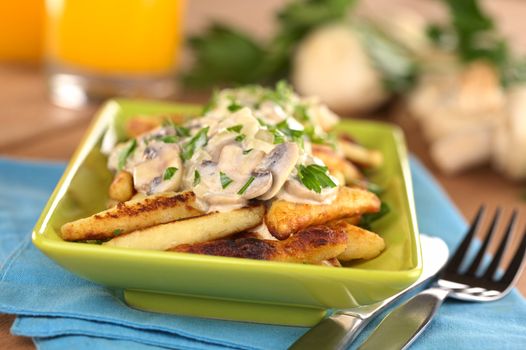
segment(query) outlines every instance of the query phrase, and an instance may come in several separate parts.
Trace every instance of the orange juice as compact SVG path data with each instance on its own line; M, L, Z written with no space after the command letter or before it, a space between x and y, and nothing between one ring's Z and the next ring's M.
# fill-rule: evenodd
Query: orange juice
M38 62L41 56L42 46L42 24L44 16L44 0L0 0L0 61L5 61Z
M46 30L46 56L49 61L66 67L100 75L153 76L166 74L172 72L175 66L181 41L181 20L184 0L46 0L47 11Z

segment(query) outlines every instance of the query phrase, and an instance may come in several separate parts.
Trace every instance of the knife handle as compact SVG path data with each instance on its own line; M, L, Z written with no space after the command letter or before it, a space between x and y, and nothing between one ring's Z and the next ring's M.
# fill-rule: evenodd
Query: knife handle
M368 320L364 320L356 316L345 314L336 314L323 320L308 331L291 346L288 350L328 350L345 349L348 344L353 340L360 331L368 322Z
M364 343L358 348L359 350L382 349L397 349L395 350L406 349L421 334L428 325L449 293L449 291L439 288L430 288L421 292L410 299L387 315Z

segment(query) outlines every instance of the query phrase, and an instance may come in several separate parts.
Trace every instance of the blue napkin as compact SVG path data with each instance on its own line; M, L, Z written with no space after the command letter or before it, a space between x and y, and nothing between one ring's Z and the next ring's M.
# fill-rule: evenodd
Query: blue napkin
M12 329L13 334L33 337L38 349L129 349L285 349L307 330L306 328L262 325L148 313L128 308L122 300L121 292L109 289L84 280L60 268L33 247L29 240L29 233L54 186L64 168L62 164L29 163L0 159L0 312L18 314ZM501 301L482 304L468 304L452 301L446 303L428 329L414 344L414 349L442 349L446 348L465 349L520 349L526 344L526 302L518 292L514 291ZM411 163L419 225L422 231L442 237L453 250L465 230L465 224L446 196L419 162L413 159ZM356 342L360 343L380 320L379 318L369 326Z

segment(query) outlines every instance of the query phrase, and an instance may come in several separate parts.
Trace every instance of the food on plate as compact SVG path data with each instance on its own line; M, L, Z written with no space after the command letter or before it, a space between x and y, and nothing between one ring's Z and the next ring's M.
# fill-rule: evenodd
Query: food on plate
M361 169L373 169L381 166L381 154L360 145L350 138L332 134L331 129L338 123L338 117L316 99L299 97L285 82L279 82L274 90L256 86L228 89L215 93L200 117L189 119L180 116L148 119L144 116L128 120L127 137L123 142L106 145L101 149L108 154L108 168L116 175L109 189L109 198L119 203L105 211L65 224L61 230L62 239L73 241L101 240L104 247L113 247L195 253L334 266L340 266L337 256L344 262L355 258L374 258L384 248L383 239L374 233L351 226L371 222L371 214L378 213L383 207L373 184L369 183ZM104 140L118 140L115 136Z
M332 229L324 225L318 226L311 226L300 231L284 240L267 240L250 237L242 238L226 239L208 242L193 244L187 244L174 247L170 251L244 258L289 262L318 264L339 255L344 252L347 246L347 238L344 231L337 229Z
M320 203L316 204L300 203L296 203L281 199L274 201L270 206L265 217L265 222L270 232L279 239L285 239L295 232L310 226L321 224L337 219L355 216L361 213L373 213L379 211L380 207L380 201L375 194L366 190L358 188L340 187L338 192L336 198L325 204ZM303 189L299 185L297 189Z
M195 194L191 192L183 192L181 193L169 192L149 196L138 200L132 200L120 203L114 207L88 217L64 224L61 229L61 235L63 239L71 241L84 240L101 240L110 238L140 229L194 216L202 215L201 211L195 207Z
M116 247L121 247L138 249L165 250L178 245L202 242L222 238L232 234L244 231L259 225L261 223L264 213L264 208L261 204L256 206L237 209L225 212L215 212L201 216L154 226L132 232L128 234L120 235L105 243L104 245Z
M123 202L129 200L134 196L135 190L133 184L133 177L130 173L125 171L121 171L116 174L109 188L108 194L110 198L118 202Z
M328 168L330 173L334 175L342 183L349 183L356 179L358 179L362 177L360 170L351 162L346 159L342 156L337 154L333 148L329 146L317 145L312 145L312 151L313 155L321 160Z
M354 225L345 220L338 220L327 224L330 228L344 232L347 236L347 245L345 250L339 255L336 257L341 261L347 261L357 259L371 259L378 255L385 247L384 240L377 234Z

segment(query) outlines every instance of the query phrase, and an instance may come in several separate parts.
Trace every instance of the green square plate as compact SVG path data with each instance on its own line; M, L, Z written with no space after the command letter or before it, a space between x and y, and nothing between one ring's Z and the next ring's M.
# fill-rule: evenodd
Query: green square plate
M338 130L349 134L364 144L378 149L384 154L385 162L381 169L373 176L373 180L386 188L383 197L391 207L391 212L373 225L373 229L384 237L387 248L378 258L339 268L157 251L130 250L97 245L62 241L58 233L62 224L105 209L107 190L113 176L106 168L106 157L99 151L106 132L110 127L122 138L124 121L131 117L172 113L193 116L199 113L199 106L130 100L115 100L107 103L98 113L47 204L33 232L33 243L49 257L65 268L82 277L106 286L125 289L125 299L130 306L146 310L195 316L265 323L310 326L316 323L332 309L350 308L379 301L400 291L417 279L421 271L422 263L407 154L402 133L394 126L376 122L348 120L340 123Z

